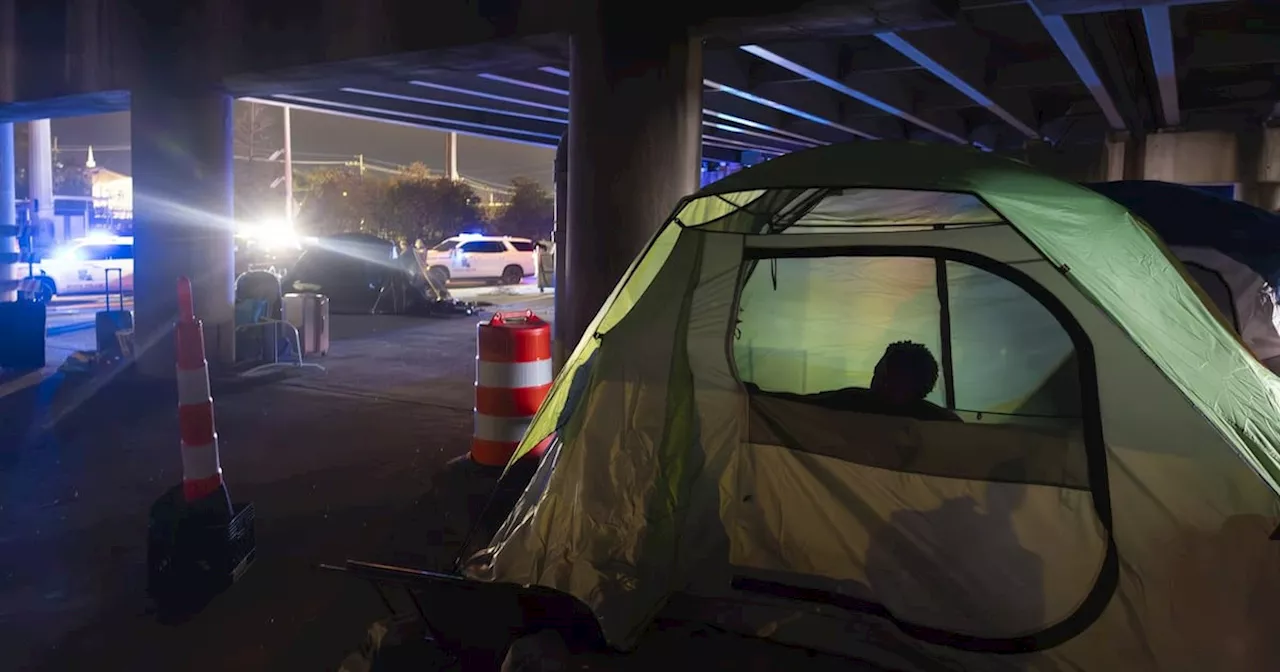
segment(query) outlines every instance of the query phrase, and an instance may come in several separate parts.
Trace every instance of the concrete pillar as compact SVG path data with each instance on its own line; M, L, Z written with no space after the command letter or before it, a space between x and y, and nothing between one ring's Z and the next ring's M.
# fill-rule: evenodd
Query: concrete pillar
M554 299L556 318L553 323L553 369L558 375L572 344L567 344L565 335L568 323L558 317L567 314L568 310L566 304L568 293L560 290L564 287L565 262L568 244L567 239L568 184L569 180L567 134L562 135L557 145L554 161L554 219L552 239L555 250L555 267L556 291Z
M172 327L176 317L176 279L184 275L192 279L196 314L205 324L206 354L212 365L234 361L233 267L232 98L220 92L171 82L133 91L131 117L135 247L135 336L140 372L153 376L174 376Z
M1139 160L1142 154L1139 144L1126 132L1112 132L1104 140L1101 156L1101 165L1098 177L1100 181L1116 181L1141 179L1142 169Z
M683 196L698 189L701 144L702 44L673 19L663 29L654 31L649 9L635 3L598 0L580 2L571 36L568 217L565 280L557 290L569 294L555 318L565 324L565 346L571 349L632 261Z
M1273 212L1280 212L1280 127L1270 127L1263 129L1258 160L1258 199L1255 205Z
M11 302L16 300L19 279L26 274L20 272L20 253L16 221L15 184L14 128L12 123L0 123L0 302Z
M54 219L52 146L51 123L49 119L29 121L28 198L38 201L39 212L32 212L32 222L40 221L42 228ZM58 242L62 242L61 230L55 227L54 237Z
M1143 149L1142 171L1143 179L1178 183L1203 185L1237 183L1241 182L1239 168L1237 135L1228 131L1201 131L1195 132L1162 133L1149 135L1145 138Z

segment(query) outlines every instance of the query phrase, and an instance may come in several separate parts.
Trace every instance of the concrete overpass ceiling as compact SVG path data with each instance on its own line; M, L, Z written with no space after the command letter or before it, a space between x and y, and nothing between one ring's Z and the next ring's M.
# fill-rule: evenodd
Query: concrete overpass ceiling
M797 40L830 40L891 30L917 29L949 24L955 19L956 0L877 0L865 2L851 2L847 0L814 0L784 3L745 3L726 0L704 0L696 3L688 3L698 30L708 38L709 46L728 47L751 43Z
M861 9L848 3L806 3L801 21L763 30L751 18L706 24L723 30L709 41L705 56L704 143L717 150L783 152L852 139L901 138L969 144L992 149L1012 149L1031 139L1070 143L1095 141L1110 131L1150 132L1163 128L1243 124L1269 113L1279 96L1280 47L1267 17L1230 3L1193 4L1122 0L961 0L941 10L907 2L899 6L894 31L864 23ZM492 54L462 69L454 59L442 67L417 67L414 77L369 77L302 96L312 105L336 111L520 141L551 144L568 122L568 71L545 41L537 59L514 62ZM743 37L794 37L800 25L819 26L802 41L772 38L739 45L726 44ZM854 17L846 28L837 28L839 16Z
M744 7L726 0L694 3L696 29L706 34L704 124L708 145L727 151L748 148L779 152L862 138L911 138L1010 150L1042 137L1051 143L1097 141L1108 132L1122 130L1141 135L1167 128L1246 127L1270 116L1280 96L1280 3L1150 0L815 0ZM438 26L411 37L394 16L352 6L322 21L285 26L288 35L321 28L336 34L345 22L358 28L324 46L261 45L267 72L225 78L231 93L310 106L332 112L539 144L553 144L568 117L567 39L555 11L535 21L534 4L549 11L555 0L522 3L514 24L456 17L464 4L450 3L443 16L460 21L447 41ZM16 119L113 111L127 105L127 93L68 96L0 107L0 118ZM260 7L247 16L248 32L257 35L284 18ZM377 34L410 51L388 53L368 36ZM26 63L32 33L24 30L19 62ZM341 63L317 64L320 51L326 59L348 58ZM19 95L40 70L18 82ZM55 91L47 82L32 91ZM750 16L709 18L732 12Z

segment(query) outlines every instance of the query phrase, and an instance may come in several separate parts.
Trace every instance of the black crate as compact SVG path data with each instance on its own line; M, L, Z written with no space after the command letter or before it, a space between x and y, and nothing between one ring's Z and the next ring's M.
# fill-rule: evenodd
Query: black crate
M231 510L231 515L211 516L206 512L196 512L183 501L181 487L172 489L152 506L148 534L148 595L155 601L162 620L179 620L199 611L213 598L242 577L256 557L255 509L252 503L235 504Z
M238 581L256 558L256 537L255 528L256 510L252 503L234 504L234 515L226 530L227 548L226 561L227 574L230 584Z

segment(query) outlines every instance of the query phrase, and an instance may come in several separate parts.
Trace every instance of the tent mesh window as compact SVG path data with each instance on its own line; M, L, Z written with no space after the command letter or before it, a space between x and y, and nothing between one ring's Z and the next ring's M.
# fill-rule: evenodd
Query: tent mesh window
M895 189L848 188L793 188L765 191L752 191L710 195L692 200L682 207L675 217L682 226L703 228L709 231L758 234L781 233L793 234L888 230L901 231L1003 224L1003 220L976 196L967 193Z
M843 477L824 494L812 493L805 501L860 502L879 513L865 518L854 505L822 506L809 512L803 502L769 497L771 478L762 475L755 498L741 509L745 526L782 524L789 530L758 534L781 545L767 552L745 547L734 559L746 574L788 568L787 584L820 586L834 579L843 591L887 608L904 621L940 631L995 638L1035 635L1068 620L1092 591L1107 549L1092 511L1078 363L1071 337L1050 311L1014 282L975 266L941 258L894 256L791 257L750 260L744 268L737 323L731 336L734 365L749 394L748 442L759 474L818 462ZM878 366L891 343L902 343L936 367L936 381L921 402L887 401L871 380L896 371ZM831 536L867 540L838 553L810 541ZM1073 502L1060 516L1046 518L1043 507L1059 501ZM927 576L950 583L922 585ZM1054 554L1076 558L1058 563Z
M938 380L926 397L931 406L949 410L966 423L1011 424L1074 431L1081 425L1081 396L1072 340L1051 313L1012 281L960 262L918 257L826 257L767 259L757 263L742 288L740 316L733 352L740 379L764 391L813 396L851 388L868 388L877 364L891 343L907 341L925 346L938 366Z

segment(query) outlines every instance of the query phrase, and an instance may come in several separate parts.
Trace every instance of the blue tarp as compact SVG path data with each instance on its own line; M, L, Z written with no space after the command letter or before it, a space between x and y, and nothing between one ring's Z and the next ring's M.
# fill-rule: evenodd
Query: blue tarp
M1190 186L1156 181L1135 181L1088 183L1084 185L1120 204L1146 221L1167 245L1203 247L1217 250L1250 267L1274 287L1280 285L1280 216L1245 203L1221 197Z

